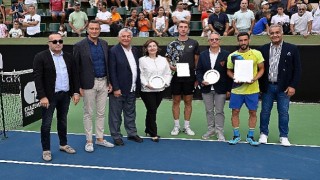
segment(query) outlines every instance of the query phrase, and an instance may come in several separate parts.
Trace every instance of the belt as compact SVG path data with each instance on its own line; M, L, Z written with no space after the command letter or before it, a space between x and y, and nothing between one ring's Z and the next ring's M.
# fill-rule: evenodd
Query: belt
M269 81L269 84L277 85L279 83L277 82L273 82Z
M60 94L67 93L69 92L63 91L57 91L59 92L55 92L55 94Z
M102 77L95 77L95 80L101 81L106 80L106 76Z

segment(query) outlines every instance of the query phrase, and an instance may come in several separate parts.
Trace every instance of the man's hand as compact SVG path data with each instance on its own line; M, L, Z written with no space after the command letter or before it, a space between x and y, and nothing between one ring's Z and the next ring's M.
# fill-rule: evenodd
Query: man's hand
M210 84L206 81L202 81L202 85L204 86L208 86Z
M285 93L290 97L294 95L295 93L295 88L289 87L285 90Z
M49 103L49 99L48 101L47 97L44 97L40 99L40 105L43 107L47 108L47 110L50 104Z
M72 96L72 101L73 101L76 106L77 104L78 103L80 99L80 95L76 93Z
M108 89L108 93L111 93L113 89L112 85L109 83L107 89Z
M170 65L170 69L173 71L176 71L178 69L174 66Z
M113 93L115 97L119 97L123 94L121 94L121 90L120 89L118 90L113 92Z

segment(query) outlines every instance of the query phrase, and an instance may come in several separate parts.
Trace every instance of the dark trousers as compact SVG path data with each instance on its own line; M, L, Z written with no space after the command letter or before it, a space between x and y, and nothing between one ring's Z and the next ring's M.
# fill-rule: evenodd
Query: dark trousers
M48 109L43 107L42 108L42 115L41 136L41 140L43 152L44 151L50 150L50 133L53 115L53 114L56 108L57 112L57 129L61 147L62 146L67 145L67 114L69 109L70 99L68 92L57 92L59 93L55 93L53 98L50 102L49 100L49 105Z
M120 129L122 121L122 114L123 112L124 122L124 126L127 132L128 137L129 136L133 136L137 135L137 131L135 122L136 118L136 101L135 92L131 92L128 94L123 94L119 97L116 97L112 94L110 94L109 99L109 127L111 135L113 139L118 139L122 137L122 135Z
M157 132L157 125L156 120L157 110L163 98L163 91L159 92L141 92L141 97L144 103L147 110L145 121L145 127L146 125L145 132L146 133L150 134L150 136L154 137L158 135Z

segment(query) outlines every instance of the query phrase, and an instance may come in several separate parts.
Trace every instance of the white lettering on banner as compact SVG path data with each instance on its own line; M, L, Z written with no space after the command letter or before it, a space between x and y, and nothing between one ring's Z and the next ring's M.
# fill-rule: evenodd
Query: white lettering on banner
M2 82L5 83L20 82L20 75L18 74L14 75L8 75L2 76Z
M40 102L36 103L35 103L29 106L27 106L24 108L25 116L26 117L30 116L34 114L34 109L38 108L39 106L40 108Z

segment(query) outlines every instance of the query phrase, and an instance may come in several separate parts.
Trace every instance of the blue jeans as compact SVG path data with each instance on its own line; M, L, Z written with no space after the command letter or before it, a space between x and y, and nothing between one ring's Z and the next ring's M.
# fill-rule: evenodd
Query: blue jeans
M59 92L54 94L54 96L50 102L49 100L49 105L48 109L43 107L42 108L42 115L41 136L41 140L43 152L44 151L50 150L50 134L51 126L54 110L57 109L57 129L60 142L60 145L63 146L67 145L67 114L69 109L70 99L68 92Z
M270 134L269 133L268 127L270 119L271 111L273 107L273 103L275 99L277 103L278 119L278 126L280 134L280 137L287 137L289 129L288 125L289 121L289 107L290 97L284 92L278 89L278 85L273 84L269 84L267 92L262 94L262 107L260 115L260 132L266 135Z

